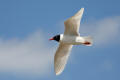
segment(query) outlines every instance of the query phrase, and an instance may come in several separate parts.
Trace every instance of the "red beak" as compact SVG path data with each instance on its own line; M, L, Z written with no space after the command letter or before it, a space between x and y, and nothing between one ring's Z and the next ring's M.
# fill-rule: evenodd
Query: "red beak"
M48 39L51 40L55 40L52 38Z

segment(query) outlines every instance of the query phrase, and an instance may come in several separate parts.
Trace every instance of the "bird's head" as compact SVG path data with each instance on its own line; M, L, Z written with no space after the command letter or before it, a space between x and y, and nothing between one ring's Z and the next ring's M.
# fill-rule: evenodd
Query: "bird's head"
M60 40L60 36L62 35L57 35L49 39L50 41L53 40L57 41L58 43Z

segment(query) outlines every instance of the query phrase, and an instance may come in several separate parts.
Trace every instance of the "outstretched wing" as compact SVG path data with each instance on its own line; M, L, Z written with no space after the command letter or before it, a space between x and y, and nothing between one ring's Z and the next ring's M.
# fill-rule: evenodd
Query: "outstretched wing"
M72 45L64 44L59 44L59 48L57 50L55 54L54 61L54 66L56 75L59 75L64 69L69 55L70 50L71 52Z
M84 10L84 8L81 8L80 11L79 11L73 16L64 22L65 28L64 34L67 35L76 35L76 36L80 35L79 32L80 23Z

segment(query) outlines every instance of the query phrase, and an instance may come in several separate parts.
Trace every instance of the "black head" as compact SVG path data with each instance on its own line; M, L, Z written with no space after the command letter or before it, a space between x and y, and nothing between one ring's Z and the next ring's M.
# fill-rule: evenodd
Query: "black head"
M58 42L60 41L60 35L57 35L52 38L48 40L54 40Z

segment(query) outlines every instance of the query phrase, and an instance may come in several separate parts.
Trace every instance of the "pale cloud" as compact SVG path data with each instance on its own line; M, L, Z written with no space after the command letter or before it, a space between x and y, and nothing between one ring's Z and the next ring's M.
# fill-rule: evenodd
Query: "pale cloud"
M99 20L95 20L89 21L86 23L81 25L80 33L81 31L81 33L87 35L85 34L90 35L92 35L94 40L94 45L98 45L109 44L107 43L111 44L115 43L119 43L120 38L118 37L120 33L120 21L119 23L120 19L120 16L115 16L117 17L112 17L106 18Z
M43 76L50 73L51 71L51 65L53 64L51 64L53 60L53 57L55 49L51 48L48 46L48 42L46 42L44 35L38 31L33 34L32 34L26 38L22 40L18 39L4 40L1 38L0 41L0 72L14 72L19 74L30 75L28 74L35 75Z

